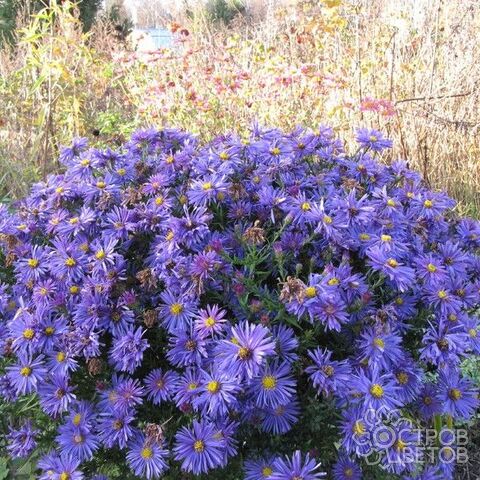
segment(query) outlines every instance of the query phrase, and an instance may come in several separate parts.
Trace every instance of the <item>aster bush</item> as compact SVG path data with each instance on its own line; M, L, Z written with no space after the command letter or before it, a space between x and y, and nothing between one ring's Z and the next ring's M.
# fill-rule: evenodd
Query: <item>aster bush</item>
M453 475L456 445L443 435L443 453L424 462L411 459L420 449L416 434L420 428L466 425L478 407L478 391L460 366L480 353L478 309L480 285L480 223L454 215L454 202L445 194L428 190L418 174L399 161L387 167L375 158L392 145L380 132L362 129L357 132L358 150L349 156L331 129L283 131L253 126L248 139L226 134L205 145L189 133L171 129L138 131L118 150L89 149L85 138L78 139L60 154L65 171L37 184L15 210L0 209L0 233L2 262L0 295L2 367L0 382L1 408L8 455L34 464L40 479L199 478L290 480L384 478L450 479ZM380 427L394 434L388 445L375 440ZM369 460L373 454L380 459L374 466Z

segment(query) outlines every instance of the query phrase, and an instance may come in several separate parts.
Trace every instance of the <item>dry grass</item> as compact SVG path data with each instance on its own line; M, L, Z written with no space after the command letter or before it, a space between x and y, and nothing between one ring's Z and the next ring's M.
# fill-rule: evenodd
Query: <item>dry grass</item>
M480 47L477 42L480 32L480 11L475 0L452 2L444 0L405 0L394 2L379 0L323 0L265 9L263 20L240 20L228 28L212 26L201 12L192 19L182 20L176 34L180 44L174 49L149 55L126 51L118 45L113 45L104 25L98 28L93 39L83 38L76 27L66 48L62 45L57 60L79 84L60 74L53 79L57 95L51 93L47 84L32 92L32 85L37 81L24 55L16 57L13 66L0 57L0 94L10 93L0 107L0 142L17 157L21 170L32 165L40 167L39 173L55 167L50 161L56 148L73 134L89 134L93 125L99 125L105 139L121 126L105 128L102 122L113 115L119 125L128 121L128 128L143 125L171 125L189 129L208 137L231 129L244 130L255 120L289 129L299 124L313 127L325 123L333 125L342 136L352 138L355 127L367 125L386 131L394 141L393 157L404 158L421 171L432 188L444 189L461 202L461 209L474 214L480 212L480 107ZM36 53L36 59L47 56L60 31L52 30L40 39L45 49ZM22 67L29 72L14 89L9 82ZM47 120L53 97L54 117Z

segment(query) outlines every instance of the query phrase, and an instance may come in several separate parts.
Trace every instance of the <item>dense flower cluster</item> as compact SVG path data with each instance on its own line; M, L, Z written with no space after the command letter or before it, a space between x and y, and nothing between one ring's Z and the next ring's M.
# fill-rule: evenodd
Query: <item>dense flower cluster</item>
M378 424L389 426L398 434L393 444L373 446L382 456L381 467L402 478L443 479L452 477L453 464L441 458L426 466L423 475L410 457L416 446L412 427L444 420L449 424L470 418L478 405L477 391L460 370L462 359L480 353L479 321L474 314L480 299L480 223L455 217L451 210L455 203L444 194L430 191L402 161L385 167L373 157L392 145L379 131L358 130L359 151L348 157L330 128L287 134L254 126L247 141L228 134L203 147L193 135L171 129L138 131L120 151L88 149L86 139L78 139L60 155L66 171L34 186L29 197L13 213L0 209L0 237L5 258L4 284L0 286L1 342L4 369L0 389L4 401L14 403L30 395L55 426L53 438L41 431L27 409L11 420L9 452L12 457L26 457L40 444L51 450L37 462L41 479L99 478L97 457L111 458L140 478L161 478L170 468L200 475L239 461L245 480L314 480L329 470L336 479L362 479L363 455ZM309 443L310 420L304 412L311 405L330 405L338 413L329 447L338 459L321 466L314 458L317 445ZM371 409L377 413L376 423L366 421ZM453 456L456 445L448 442L448 451ZM403 416L414 422L405 426Z

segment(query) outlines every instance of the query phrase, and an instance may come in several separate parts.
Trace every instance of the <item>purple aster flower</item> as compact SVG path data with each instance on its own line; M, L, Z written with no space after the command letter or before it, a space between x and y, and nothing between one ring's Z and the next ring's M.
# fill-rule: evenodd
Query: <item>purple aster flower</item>
M280 359L284 360L290 363L292 363L298 359L298 354L297 356L296 350L299 344L298 340L295 335L293 329L281 324L277 324L272 329L272 335L276 345L276 352Z
M317 471L321 465L312 458L310 458L308 452L303 460L302 455L298 449L291 457L286 456L282 458L278 458L274 461L273 468L274 471L269 479L272 480L291 480L297 478L304 480L314 480L324 477L326 473Z
M262 430L269 433L273 433L275 435L280 435L289 431L298 420L300 413L300 409L298 401L295 399L284 405L278 405L275 407L267 407L263 412L263 419L261 425Z
M418 398L416 404L421 417L425 420L429 420L435 415L441 413L442 409L442 405L439 399L437 388L434 384L430 383L425 383L419 393Z
M415 464L421 453L420 448L420 438L421 434L419 430L414 428L410 421L402 420L391 426L386 426L389 433L386 437L388 438L386 444L374 445L385 450L381 463L384 470L398 474L415 469ZM377 436L381 437L381 433Z
M156 405L160 404L163 401L171 400L175 391L179 376L176 372L169 370L163 373L162 369L154 369L145 378L144 382L145 386L145 390L148 399L152 401Z
M222 333L226 322L225 315L226 317L226 312L217 305L208 306L204 309L199 309L194 325L195 330L204 338L210 336Z
M386 252L379 247L372 247L367 252L369 259L369 263L373 269L382 273L390 279L390 280L398 290L402 292L409 289L415 283L415 273L412 268L404 265L393 255L389 252Z
M16 265L16 273L18 278L25 283L31 281L37 281L47 273L48 269L46 252L44 248L37 246L33 246L30 251L26 252Z
M125 378L121 377L114 387L115 394L111 396L111 403L114 411L121 414L126 413L131 409L135 408L143 402L143 398L144 391L138 379Z
M17 363L11 366L7 367L7 373L12 384L15 388L18 395L22 395L29 394L36 391L38 384L44 381L46 375L46 371L43 360L43 355L33 358L28 355L23 355L19 354Z
M66 375L57 372L50 377L48 381L44 383L39 387L38 392L42 409L48 414L55 417L60 413L67 411L69 404L75 400L74 387L69 384L69 380Z
M281 363L275 362L276 363L264 365L260 370L258 377L254 378L249 390L251 396L255 399L257 406L262 407L269 407L274 408L279 405L285 405L290 401L295 392L296 383L291 374L290 365L286 362Z
M362 471L359 465L343 454L337 461L334 466L332 470L333 478L335 480L362 480Z
M460 325L448 329L441 325L435 326L431 324L423 336L422 343L424 347L420 349L420 358L423 360L438 366L458 364L464 354L467 340L467 336Z
M416 366L415 362L409 359L405 359L393 368L393 373L395 377L397 388L398 386L397 393L402 402L406 404L416 399L420 389L423 376L423 370Z
M258 375L260 368L263 363L266 356L271 355L275 353L275 345L270 336L270 332L263 326L251 324L247 322L243 322L233 327L231 331L233 337L229 340L223 340L218 346L218 358L223 368L227 371L234 375L239 375L250 379Z
M46 475L49 475L49 471L54 473L54 477L44 476L40 477L50 480L61 480L65 479L72 480L84 480L84 475L78 468L81 462L73 456L63 453L59 456L55 456L49 455L43 458L39 465L44 470Z
M192 428L183 427L175 436L176 443L173 450L175 454L175 459L182 462L181 469L194 474L206 473L210 470L219 466L223 463L223 451L225 447L223 440L217 438L215 434L216 430L213 424L203 421L204 422L193 421Z
M143 358L143 353L149 346L148 341L142 337L144 332L141 328L137 328L137 331L132 328L124 334L114 337L113 345L110 351L110 360L116 370L125 371L132 374L141 363Z
M265 480L271 478L273 471L273 463L276 457L270 457L269 459L247 460L245 461L244 466L245 475L244 480Z
M363 405L360 404L349 408L342 412L341 432L342 432L341 440L342 446L347 453L354 453L358 455L367 455L371 450L371 434L372 422L367 419Z
M191 202L196 205L203 205L213 200L222 200L225 196L228 186L227 182L225 181L225 177L217 175L211 175L200 180L195 180L192 184L187 194Z
M88 139L85 137L79 137L72 140L72 144L68 147L65 146L61 148L59 159L60 162L66 165L68 165L85 150L88 146Z
M63 454L69 455L82 461L90 460L93 456L95 451L99 448L99 444L96 435L91 432L88 428L79 426L77 427L71 423L67 423L58 427L58 434L56 439L62 453Z
M174 398L177 406L183 408L190 405L196 395L198 395L201 382L201 374L200 369L188 368L185 372L179 379L175 387L175 396Z
M324 326L326 331L331 330L340 331L342 324L349 322L349 316L346 310L346 304L340 298L330 295L319 295L316 302L312 306L311 311L311 315L315 321L320 321Z
M357 377L352 379L352 387L362 394L363 406L365 410L372 409L379 412L382 409L392 410L403 405L397 394L398 388L392 375L388 373L381 374L379 369L375 364L372 368L365 370L359 370Z
M405 354L400 345L402 338L395 332L381 332L378 328L372 327L364 330L358 342L359 354L359 358L360 362L372 362L386 369L401 362Z
M327 395L345 390L348 383L350 382L352 374L351 368L347 361L337 361L331 360L332 352L326 349L323 351L319 348L308 352L309 357L313 360L314 365L309 366L304 370L309 376L313 384L317 389L319 393L323 393Z
M169 454L167 450L162 449L156 442L149 441L143 434L138 434L133 441L130 442L128 452L126 458L131 469L136 476L140 476L149 480L152 479L160 478L168 468L166 461Z
M356 140L362 148L371 150L375 152L379 152L385 149L392 147L392 141L384 137L382 133L376 130L372 129L361 128L357 130Z
M126 448L127 443L132 437L134 433L133 427L130 425L134 419L133 415L127 414L119 414L112 412L114 413L105 413L101 415L98 425L98 430L99 438L105 447L110 448L117 446L122 449Z
M416 265L416 272L418 277L423 279L427 282L441 282L445 277L447 273L445 268L443 265L441 260L433 255L432 252L424 255L417 257L414 261Z
M201 408L202 414L211 418L222 417L226 417L230 407L237 403L237 395L240 390L238 379L234 377L232 378L222 372L214 371L210 373L202 371L201 385L197 397L193 399L193 406L197 408Z
M450 314L457 314L461 311L462 303L444 284L435 283L425 285L425 298L429 305L430 305L437 311L446 317Z
M160 295L163 304L159 307L159 315L162 320L162 324L167 330L171 332L175 330L186 329L189 323L190 319L194 318L195 314L195 303L186 295L179 295L177 296L167 290Z
M449 370L441 374L438 385L437 398L443 406L443 413L450 415L454 418L469 419L475 412L479 405L478 392L469 380L460 378L458 371Z
M36 447L37 443L35 437L39 432L32 427L31 423L28 419L21 427L17 429L12 426L9 426L9 432L7 436L7 450L12 458L23 458L28 456Z
M174 332L170 339L170 348L167 354L167 357L172 364L176 366L180 366L195 365L200 366L205 358L207 357L206 345L206 341L199 333L194 330L190 332L180 330Z

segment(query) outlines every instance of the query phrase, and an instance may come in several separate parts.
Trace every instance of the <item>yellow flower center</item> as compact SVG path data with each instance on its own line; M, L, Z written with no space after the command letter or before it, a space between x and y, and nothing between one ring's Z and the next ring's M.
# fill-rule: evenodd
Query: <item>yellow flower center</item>
M381 240L384 242L389 242L393 239L392 238L390 235L384 234L382 235L381 236Z
M396 205L394 200L392 199L388 199L387 201L387 205L391 207L394 207Z
M141 456L142 458L148 460L146 459L151 459L153 455L153 452L151 448L147 447L144 447L141 452Z
M207 191L211 189L212 189L212 184L211 182L207 182L203 184L202 187L203 190Z
M228 153L224 152L222 152L219 154L219 158L224 161L228 159L229 157Z
M371 238L369 234L365 233L361 233L359 236L360 240L365 241L371 240L369 239Z
M408 383L409 377L407 373L405 372L399 372L396 376L397 379L399 384L404 385Z
M76 261L72 257L68 257L65 261L65 265L68 267L72 267L76 265Z
M120 430L123 426L123 422L120 420L115 420L113 423L113 428L116 430Z
M65 356L66 357L64 352L58 352L56 356L57 361L61 363L62 362L65 360Z
M323 220L324 223L328 225L332 224L333 220L329 215L324 215Z
M239 358L243 360L246 360L250 358L252 353L250 349L245 347L240 347L238 353Z
M391 258L387 260L387 264L391 267L394 268L398 267L398 263L395 259Z
M437 268L434 264L430 263L427 266L427 270L431 273L432 273L436 272Z
M84 167L89 165L90 164L90 160L86 159L85 159L80 162L81 166L85 166Z
M308 298L312 298L316 296L317 292L315 287L311 286L305 288L305 296Z
M170 306L170 310L171 314L176 316L182 313L183 311L183 307L182 305L178 303L175 303Z
M448 395L448 396L451 400L456 401L460 400L462 397L462 393L459 389L453 388L449 390Z
M53 327L49 326L47 327L46 327L44 331L47 336L52 336L55 331L55 329Z
M373 384L370 389L370 392L373 397L379 399L377 398L382 398L384 394L384 391L381 385L377 384Z
M59 479L62 480L70 480L71 477L70 477L69 473L68 473L64 471L64 472L61 473Z
M70 287L69 290L71 294L75 294L78 293L79 289L79 287L75 285L74 285Z
M366 429L364 423L360 420L356 420L352 428L353 433L357 435L363 435L366 431Z
M204 451L205 447L205 445L203 441L201 440L196 440L194 444L194 448L195 452L200 453L201 453Z
M102 260L104 259L106 255L103 249L102 249L97 252L96 251L95 258L98 260Z
M61 187L57 187L55 191L56 191L57 194L60 194L64 192L64 188L60 186Z
M46 296L48 294L48 290L44 287L40 288L40 293L42 296Z
M126 169L124 168L120 168L117 170L117 174L121 176L124 176L126 173Z
M373 135L372 134L369 138L369 141L372 142L376 142L378 140L377 136Z
M32 370L30 367L24 367L20 370L20 374L25 377L29 376L31 374Z
M220 387L220 383L218 381L212 380L214 381L210 381L207 385L207 390L211 393L216 393L219 391Z
M277 156L281 153L280 149L277 147L275 147L270 150L270 151L272 155Z
M395 443L395 447L397 451L404 451L407 446L407 444L403 441L400 439L398 439Z
M69 222L72 225L79 223L79 219L78 217L74 217L70 219Z
M266 466L267 467L263 467L262 472L263 477L264 477L268 478L273 472L273 471L270 467Z
M433 204L433 202L432 201L427 199L427 200L424 201L424 207L427 208L432 208Z
M209 317L205 319L205 326L209 327L210 328L214 326L215 324L216 323L214 318L210 316Z
M164 203L164 199L163 196L160 196L155 199L155 204L158 206L162 205Z
M97 188L102 189L104 189L106 187L106 183L103 181L98 181L96 184Z
M384 340L378 337L377 337L373 339L373 344L377 347L381 349L383 349L385 347L385 343Z
M476 329L472 328L471 330L470 328L468 332L470 337L475 338L477 337L478 333Z
M33 258L32 258L27 261L29 267L34 268L38 267L39 262L38 261L37 259Z
M301 209L304 211L308 211L312 208L311 207L310 203L306 202L303 202L301 206Z
M353 477L353 472L352 468L348 467L344 469L344 473L345 477L349 478Z
M166 235L165 238L166 241L170 241L174 238L174 234L173 231L170 230Z
M81 414L77 413L74 417L72 421L72 423L76 426L78 426L81 422L82 418Z
M428 396L425 396L423 399L423 403L428 406L432 404L432 397Z
M339 284L340 282L338 278L336 277L331 278L328 282L327 282L329 286L334 286Z
M188 386L188 390L195 390L198 386L197 384L192 382L193 383L189 383Z
M402 297L398 297L395 299L395 303L398 305L403 305L404 301Z
M271 390L275 388L277 383L277 381L275 377L270 375L266 375L268 376L263 377L262 381L262 385L264 389L269 390Z
M439 290L437 294L438 298L443 299L445 299L447 296L447 292L444 290Z
M23 331L23 337L28 340L31 340L34 336L34 330L30 328L28 328Z

